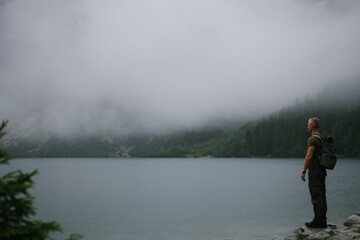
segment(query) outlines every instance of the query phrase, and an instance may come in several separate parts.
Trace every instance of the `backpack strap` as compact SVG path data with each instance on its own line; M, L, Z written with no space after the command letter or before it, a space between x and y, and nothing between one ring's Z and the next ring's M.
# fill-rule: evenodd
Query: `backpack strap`
M313 134L315 135L311 135L313 136L321 140L322 140L322 136L321 138L318 134Z

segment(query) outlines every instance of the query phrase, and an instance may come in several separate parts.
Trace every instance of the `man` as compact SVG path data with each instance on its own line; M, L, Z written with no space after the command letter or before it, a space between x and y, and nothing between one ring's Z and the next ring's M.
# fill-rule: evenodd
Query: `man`
M320 122L318 118L315 117L308 120L308 131L313 135L308 139L307 150L307 154L305 158L303 170L301 175L301 179L306 182L305 174L308 169L308 176L309 182L308 184L311 197L311 201L313 206L314 214L315 215L313 221L305 223L306 227L317 228L327 228L327 220L326 216L327 208L326 195L325 182L325 178L327 174L325 168L319 165L319 158L321 154L321 140L318 138L321 137L319 132Z

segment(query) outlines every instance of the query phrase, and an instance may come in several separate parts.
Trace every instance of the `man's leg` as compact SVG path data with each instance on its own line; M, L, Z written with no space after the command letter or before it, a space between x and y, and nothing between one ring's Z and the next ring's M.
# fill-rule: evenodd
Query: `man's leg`
M311 197L311 201L313 205L314 215L315 215L314 220L313 222L305 224L309 227L320 227L322 228L327 226L326 222L327 220L326 216L327 210L326 192L325 185L325 174L310 174L309 172L309 189Z

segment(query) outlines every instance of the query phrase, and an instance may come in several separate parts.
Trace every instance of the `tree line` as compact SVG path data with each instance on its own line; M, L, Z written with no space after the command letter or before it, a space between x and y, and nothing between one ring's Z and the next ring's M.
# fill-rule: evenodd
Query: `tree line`
M127 149L130 157L204 157L208 156L215 157L303 157L306 153L306 146L309 135L307 131L307 122L309 118L315 116L320 118L320 133L324 136L333 136L338 156L343 157L360 157L360 104L347 105L331 104L315 104L311 99L296 104L257 120L232 128L211 127L206 128L185 130L166 135L154 136L143 135L131 136L125 138L113 136L110 141L106 141L103 136L91 136L71 138L52 137L45 141L37 141L33 139L23 139L8 147L9 152L18 157L121 157L128 155L123 153Z
M287 109L271 115L255 122L250 123L242 127L229 136L222 147L223 149L218 156L249 157L303 157L306 153L306 148L307 140L310 135L307 131L307 122L310 117L320 117L320 133L324 136L333 136L337 150L337 155L345 157L360 157L360 107L350 108L351 109L333 108L295 109Z
M230 132L220 134L206 141L198 143L188 146L182 145L161 151L151 153L147 156L158 157L168 157L172 156L183 157L202 157L206 156L219 157L304 157L306 153L306 148L307 140L310 136L307 130L307 122L310 117L320 117L320 133L324 136L333 136L339 157L360 157L360 105L354 106L320 106L305 102L289 107L258 120L250 122Z

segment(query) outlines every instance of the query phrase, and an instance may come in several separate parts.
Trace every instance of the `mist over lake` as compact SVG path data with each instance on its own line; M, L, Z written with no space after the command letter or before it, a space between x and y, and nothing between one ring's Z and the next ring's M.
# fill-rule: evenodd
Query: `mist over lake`
M32 191L36 199L35 204L38 209L37 218L48 221L55 220L61 224L66 233L77 232L85 235L85 239L93 240L140 239L167 239L171 240L190 239L266 239L274 235L285 235L312 218L312 210L307 185L299 179L304 159L108 159L68 158L70 159L14 159L10 166L2 167L0 173L12 169L20 169L30 171L36 168L41 172L35 177L36 185ZM340 159L335 171L328 171L327 183L328 213L328 221L341 223L344 219L359 209L360 188L359 184L360 180L358 172L360 165L359 159Z
M240 121L257 118L281 109L297 100L316 94L328 85L359 81L360 57L360 2L355 0L339 1L286 1L282 0L270 1L192 1L186 0L169 2L162 0L136 2L109 0L105 1L89 0L68 1L28 0L1 0L0 5L0 119L8 119L11 130L25 134L43 132L66 136L83 133L115 133L121 135L132 133L165 133L185 128L198 128L210 123L233 120ZM328 96L347 98L353 94L337 92Z

